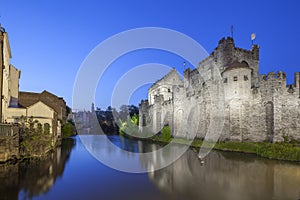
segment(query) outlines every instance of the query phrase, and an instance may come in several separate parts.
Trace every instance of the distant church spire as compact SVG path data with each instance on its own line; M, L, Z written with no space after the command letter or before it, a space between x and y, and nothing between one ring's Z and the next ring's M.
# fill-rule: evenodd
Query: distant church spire
M233 38L234 27L235 26L231 25L230 30L231 34L231 38Z
M91 112L95 112L94 102L93 104L92 102L91 111Z

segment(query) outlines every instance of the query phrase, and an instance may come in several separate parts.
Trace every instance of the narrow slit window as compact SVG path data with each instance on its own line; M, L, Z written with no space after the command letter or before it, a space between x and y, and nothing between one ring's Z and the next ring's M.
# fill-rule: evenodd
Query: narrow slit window
M234 76L236 77L233 77L234 82L235 81L238 81L238 77Z

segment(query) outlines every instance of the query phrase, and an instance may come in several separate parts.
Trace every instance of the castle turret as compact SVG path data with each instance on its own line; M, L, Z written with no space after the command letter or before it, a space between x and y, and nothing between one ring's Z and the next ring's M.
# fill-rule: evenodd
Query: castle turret
M219 140L246 141L251 141L256 142L263 141L280 142L286 137L300 141L299 127L300 127L299 113L300 99L300 73L295 73L295 80L294 84L286 86L286 77L285 73L280 71L277 73L271 72L267 75L259 76L258 72L259 68L259 45L252 45L251 49L243 49L235 46L233 38L228 37L220 40L218 45L210 55L199 63L196 70L185 69L184 73L184 82L181 81L179 76L173 71L152 85L148 92L149 98L148 112L141 111L149 118L149 124L156 134L165 124L171 125L172 137L182 137L189 138L195 135L200 138L206 137L207 133L211 133L216 130L216 126L211 122L222 122L222 131ZM143 120L142 114L140 116L140 127ZM140 111L144 108L140 106Z
M242 141L244 136L249 133L249 127L243 123L247 117L246 107L249 107L249 103L252 99L251 92L251 74L252 70L249 66L245 61L242 62L234 61L223 71L222 75L223 79L225 100L225 104L228 109L227 118L228 119L226 127L229 131L228 134L231 140Z
M233 38L229 37L227 38L222 38L219 42L218 47L216 49L216 55L221 63L226 66L233 62L234 56L234 54L235 46Z
M95 108L94 103L92 103L91 108L91 112L94 113L95 112Z
M230 100L235 98L240 99L246 99L250 98L251 92L251 74L252 70L246 62L244 61L241 63L237 61L235 61L229 65L223 72L222 75L224 84L225 96L225 100Z
M259 85L259 76L258 72L259 56L259 46L257 45L253 45L251 49L252 50L248 50L236 47L233 38L229 37L220 40L217 47L215 49L211 56L216 63L220 66L220 71L224 71L226 68L230 67L233 62L236 61L242 63L244 60L252 70L251 73L251 86L256 87L260 86Z
M299 97L300 99L300 72L297 72L294 74L295 78L294 77L295 83L294 81L295 88L297 91Z
M184 87L186 88L190 86L190 72L191 72L190 68L187 68L184 72Z
M147 123L148 119L147 118L149 110L149 105L148 100L142 100L140 104L139 105L139 130L142 131L143 131L146 126L148 125Z

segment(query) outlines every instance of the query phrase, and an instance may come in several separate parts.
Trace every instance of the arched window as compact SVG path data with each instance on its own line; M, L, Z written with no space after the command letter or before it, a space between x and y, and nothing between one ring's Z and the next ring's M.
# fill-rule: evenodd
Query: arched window
M49 123L45 123L44 126L44 134L50 134L50 124Z

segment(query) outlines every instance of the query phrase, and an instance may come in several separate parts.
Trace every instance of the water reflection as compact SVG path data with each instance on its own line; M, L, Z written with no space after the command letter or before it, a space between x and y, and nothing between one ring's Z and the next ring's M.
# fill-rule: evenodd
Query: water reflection
M106 148L107 144L103 137L90 135L81 140L77 138L76 148L73 148L76 141L72 139L64 142L62 147L48 156L44 161L34 161L12 165L0 165L0 199L30 199L31 197L39 199L199 199L203 200L210 199L220 199L224 200L231 199L291 199L296 200L300 198L300 164L263 159L252 155L212 151L205 159L205 163L202 167L195 151L189 150L175 162L167 167L157 171L141 174L132 174L124 173L108 168L88 154L81 141L86 141L92 149L104 155L112 162L117 162L130 167L140 167L146 169L150 169L158 163L163 163L180 145L157 155L150 159L144 159L137 154L131 154L130 152ZM160 149L160 145L139 141L130 140L116 136L110 136L109 140L119 147L132 152L148 152ZM71 159L69 159L72 150L73 152ZM67 160L71 161L66 165ZM64 169L66 171L62 177ZM58 182L57 177L61 177Z
M0 189L1 199L28 199L38 195L46 192L52 187L55 182L56 178L62 176L65 166L66 162L69 158L73 147L75 144L75 140L71 139L63 140L62 146L58 148L53 152L48 154L46 158L42 160L36 160L26 161L12 165L13 164L4 164L0 165L0 181L1 185Z
M148 177L157 188L171 199L222 199L226 200L255 199L300 199L300 165L296 163L282 162L260 158L253 155L236 153L213 151L205 158L205 164L201 166L201 163L197 156L197 152L190 149L176 161L167 167L157 171L149 172ZM122 164L132 167L137 167L133 165L140 165L141 168L151 171L158 165L165 162L172 154L182 147L181 145L174 145L166 151L155 154L150 158L130 153L133 152L150 152L158 150L162 147L156 144L139 141L129 140L118 136L110 137L110 140L116 145L131 152L116 150L108 150L104 142L100 143L101 138L98 136L92 140L96 142L92 145L95 151L102 155L109 155L109 159Z
M280 162L278 161L262 159L255 156L236 153L217 152L215 151L211 152L205 160L205 163L202 167L200 162L197 158L197 154L190 149L179 159L171 165L165 168L148 174L149 178L162 192L167 193L171 199L243 199L300 199L300 166L296 164Z

